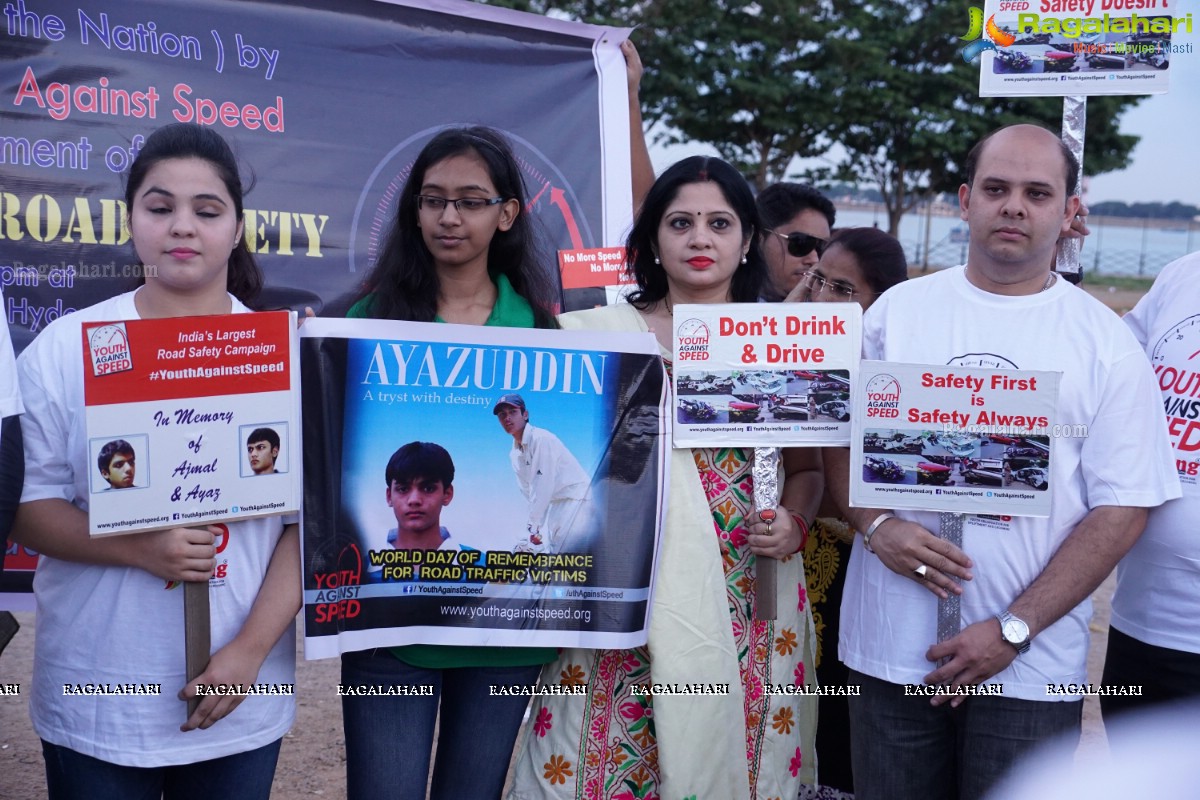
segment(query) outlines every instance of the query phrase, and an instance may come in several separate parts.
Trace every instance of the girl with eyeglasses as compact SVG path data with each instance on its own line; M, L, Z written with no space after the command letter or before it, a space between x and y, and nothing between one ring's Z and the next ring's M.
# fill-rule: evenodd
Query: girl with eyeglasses
M865 312L885 290L907 279L907 262L900 241L877 229L861 227L838 230L816 264L786 299L790 302L858 302ZM816 672L821 686L847 685L849 678L848 670L837 658L839 612L853 534L828 492L804 548L808 592L819 637ZM850 755L848 698L830 695L820 698L816 747L820 762L821 790L805 788L800 797L827 800L853 795ZM826 475L826 485L847 481L849 476Z
M895 237L873 228L842 228L821 250L820 261L802 275L802 279L786 298L787 302L858 302L864 311L887 289L907 279L907 264L903 248Z
M558 328L552 313L557 299L547 274L549 260L540 253L518 163L505 137L489 127L447 128L433 137L416 159L400 194L397 214L362 294L347 316L527 328ZM435 800L500 797L528 697L489 696L490 685L534 685L543 665L555 659L556 649L416 645L346 653L342 657L342 685L434 686L433 696L343 696L348 800L425 799L435 726L439 729L430 796Z
M507 141L491 127L448 128L435 136L418 155L400 195L396 216L361 296L347 315L354 317L549 328L557 327L551 312L559 299L546 275L547 263L540 253L531 216L525 211L526 196L520 169Z

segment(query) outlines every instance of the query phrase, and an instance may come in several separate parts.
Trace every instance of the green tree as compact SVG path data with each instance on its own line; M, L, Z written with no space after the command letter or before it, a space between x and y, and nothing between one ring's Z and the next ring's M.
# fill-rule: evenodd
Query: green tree
M642 83L643 114L649 129L658 128L654 141L665 143L704 142L710 144L760 188L783 177L794 156L814 156L828 149L833 119L813 90L813 71L822 63L820 44L826 28L817 0L710 0L704 4L670 0L639 2L597 2L586 0L558 3L541 0L494 0L490 3L542 14L552 10L589 23L639 27L633 37L646 68Z
M809 177L874 184L880 191L887 212L889 232L896 236L903 214L934 193L956 191L962 180L962 168L970 147L992 129L1015 122L1038 122L1056 131L1061 127L1062 98L982 98L978 96L979 65L964 63L957 34L966 28L966 6L929 0L922 2L859 2L855 0L834 0L832 17L838 23L826 39L827 63L816 77L819 91L831 100L838 121L833 136L846 153L834 167L812 171ZM1089 99L1085 141L1085 172L1095 174L1124 166L1138 138L1118 133L1118 117L1140 97L1099 97Z
M895 236L903 214L934 193L957 191L967 151L988 131L1005 124L1029 120L1059 130L1063 106L1060 98L979 98L979 66L962 61L959 34L967 29L967 5L936 0L813 0L691 3L680 0L567 0L490 0L495 4L543 14L551 12L594 24L640 27L633 35L647 70L642 83L643 114L650 128L662 123L656 142L708 142L760 187L783 177L792 158L825 154L835 142L833 166L808 171L807 178L823 183L836 180L877 188L887 209L889 231ZM1137 138L1119 133L1119 118L1139 97L1090 97L1086 132L1085 171L1092 175L1124 167Z

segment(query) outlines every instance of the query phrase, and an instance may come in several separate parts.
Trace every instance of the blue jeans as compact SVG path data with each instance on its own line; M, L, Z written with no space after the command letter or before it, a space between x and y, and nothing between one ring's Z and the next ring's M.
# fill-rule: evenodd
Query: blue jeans
M955 710L947 704L934 708L928 696L905 696L903 687L850 670L849 684L861 687L861 696L849 697L854 788L856 800L973 800L984 796L1026 752L1038 744L1062 734L1080 735L1083 701L1045 702L993 696L971 696Z
M101 760L42 740L49 800L182 800L265 800L269 798L282 739L256 749L210 760L187 764L148 768L123 766Z
M501 796L517 734L530 699L526 696L490 696L490 686L535 685L543 666L468 667L439 670L414 667L396 658L386 648L342 654L342 686L433 686L432 695L342 696L347 765L347 800L425 800L434 731L440 697L441 706L436 761L433 772L430 800L487 800Z

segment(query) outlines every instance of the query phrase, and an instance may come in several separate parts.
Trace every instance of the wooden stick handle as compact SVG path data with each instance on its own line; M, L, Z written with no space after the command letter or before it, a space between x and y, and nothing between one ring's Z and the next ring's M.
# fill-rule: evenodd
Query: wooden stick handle
M777 560L773 558L764 556L757 556L757 586L755 618L759 620L777 620L777 596L776 591L777 585L776 574Z
M211 654L211 636L209 586L209 580L198 582L184 582L184 598L185 658L187 679L189 684L204 672L208 665ZM188 716L194 713L202 698L198 695L191 698L188 703Z

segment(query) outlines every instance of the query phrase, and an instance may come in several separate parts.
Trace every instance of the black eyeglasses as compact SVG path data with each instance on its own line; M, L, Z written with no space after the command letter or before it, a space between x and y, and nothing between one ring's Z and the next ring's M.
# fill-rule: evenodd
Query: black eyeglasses
M828 244L828 240L800 232L785 234L772 230L767 231L786 240L788 253L792 256L799 258L809 254L815 250L818 256L822 256Z
M453 204L459 213L480 211L487 207L504 202L506 198L501 197L483 198L474 198L468 197L453 199L435 196L417 195L418 210L427 210L433 212L442 212L448 204Z

